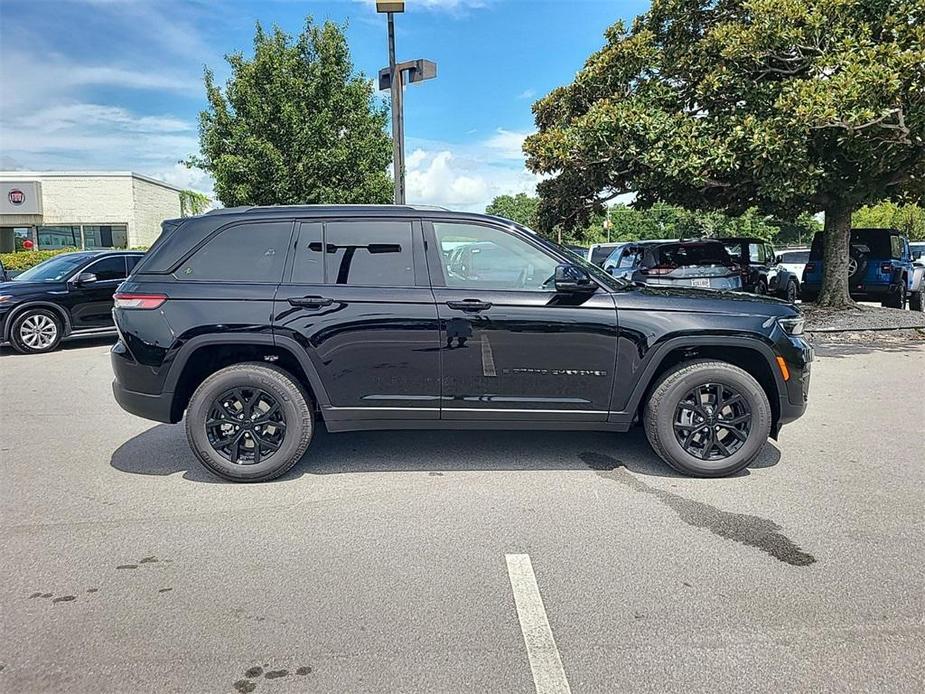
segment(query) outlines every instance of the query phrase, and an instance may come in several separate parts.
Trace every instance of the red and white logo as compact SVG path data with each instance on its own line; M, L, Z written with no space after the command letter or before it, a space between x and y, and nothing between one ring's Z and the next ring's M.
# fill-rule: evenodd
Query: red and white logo
M8 198L10 203L14 205L22 205L25 199L25 194L21 190L17 189L13 189L9 191Z

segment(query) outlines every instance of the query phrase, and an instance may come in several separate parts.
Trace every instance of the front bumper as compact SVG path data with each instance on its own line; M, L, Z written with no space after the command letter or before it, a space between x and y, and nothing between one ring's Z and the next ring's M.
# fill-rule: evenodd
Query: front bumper
M781 341L778 345L778 351L786 363L790 378L784 382L784 389L779 392L779 415L776 429L797 419L805 413L808 401L811 371L811 365L814 359L814 350L802 337L787 337L785 342Z

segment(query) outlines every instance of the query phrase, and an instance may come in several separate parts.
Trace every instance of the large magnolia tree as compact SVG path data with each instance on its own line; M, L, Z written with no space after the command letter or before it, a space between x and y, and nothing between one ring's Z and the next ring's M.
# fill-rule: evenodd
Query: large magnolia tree
M722 209L736 214L751 206L780 215L825 211L825 276L819 302L831 306L849 306L847 265L852 211L878 200L919 201L925 196L925 0L653 0L650 11L636 18L629 30L620 21L607 30L605 47L590 57L572 84L556 89L533 106L539 131L524 144L531 170L551 176L539 185L541 226L582 226L606 199L635 190L638 206L663 201L692 208Z
M232 72L223 90L216 84L211 70L204 73L208 109L200 114L200 153L186 163L212 173L218 198L225 206L312 203L390 203L393 185L387 170L392 158L391 141L386 132L387 108L375 99L371 81L354 70L343 29L330 21L318 26L309 17L303 32L294 39L277 27L268 34L257 24L252 58L237 52L226 57Z

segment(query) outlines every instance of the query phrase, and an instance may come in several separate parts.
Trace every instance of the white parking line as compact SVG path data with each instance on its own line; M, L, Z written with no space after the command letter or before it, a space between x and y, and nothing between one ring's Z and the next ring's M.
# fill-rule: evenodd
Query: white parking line
M526 647L537 694L570 694L570 689L546 614L529 555L525 554L509 554L505 556L519 621Z

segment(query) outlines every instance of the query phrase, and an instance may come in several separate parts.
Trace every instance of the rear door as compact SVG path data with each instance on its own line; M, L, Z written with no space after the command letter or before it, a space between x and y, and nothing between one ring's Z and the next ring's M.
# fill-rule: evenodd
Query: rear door
M433 294L428 283L420 222L410 217L301 220L292 262L276 299L274 328L278 338L293 338L305 352L320 377L330 402L323 404L328 424L341 420L439 419L439 371L439 331Z

